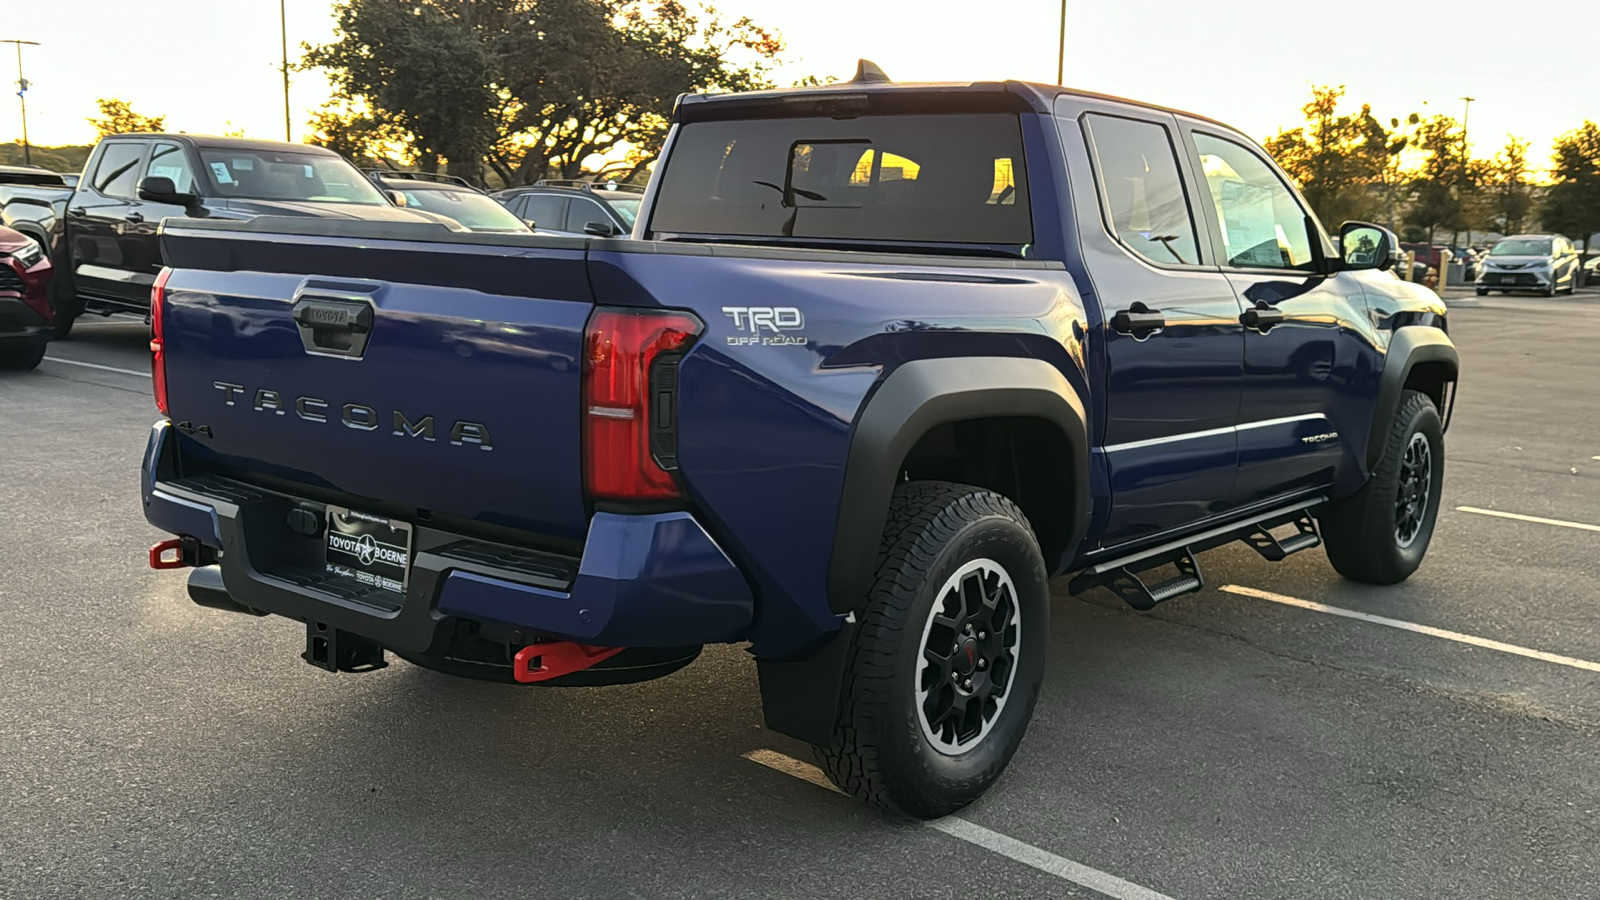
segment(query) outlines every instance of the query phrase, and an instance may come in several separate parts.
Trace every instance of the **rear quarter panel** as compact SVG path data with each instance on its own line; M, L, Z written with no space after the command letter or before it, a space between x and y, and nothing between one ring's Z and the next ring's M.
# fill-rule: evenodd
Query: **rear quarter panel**
M1058 262L993 267L943 258L889 258L867 254L789 253L789 259L715 255L690 247L678 254L659 244L593 248L590 267L601 302L693 310L705 324L704 333L681 365L679 459L685 488L713 534L753 575L758 592L753 650L763 656L786 656L838 626L827 600L827 579L853 423L877 384L909 360L983 356L1038 358L1054 364L1087 397L1081 331L1084 307L1070 276ZM778 316L779 328L750 327L749 307L795 310Z

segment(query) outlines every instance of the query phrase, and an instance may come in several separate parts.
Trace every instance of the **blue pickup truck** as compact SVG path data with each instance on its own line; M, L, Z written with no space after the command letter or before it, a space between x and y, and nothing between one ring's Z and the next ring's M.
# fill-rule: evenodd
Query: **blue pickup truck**
M189 596L203 606L304 621L306 661L332 671L375 670L391 655L443 672L515 684L604 684L660 677L690 662L706 643L746 643L756 663L767 726L815 745L821 766L844 791L908 816L941 816L975 799L999 776L1023 737L1044 677L1052 576L1074 593L1104 586L1140 610L1202 587L1201 550L1241 540L1272 560L1319 545L1346 578L1398 583L1421 563L1439 509L1445 430L1459 367L1439 297L1388 272L1398 244L1385 228L1354 222L1340 228L1340 254L1288 180L1247 136L1201 116L1056 87L1011 82L901 86L871 75L827 87L684 98L630 239L452 233L439 225L295 219L167 220L153 305L154 388L161 412L142 464L146 518L174 538L151 549L153 567L189 568Z

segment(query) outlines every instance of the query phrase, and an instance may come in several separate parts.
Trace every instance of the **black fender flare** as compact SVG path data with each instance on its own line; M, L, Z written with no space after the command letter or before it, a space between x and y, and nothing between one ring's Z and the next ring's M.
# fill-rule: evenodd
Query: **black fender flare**
M1443 330L1429 325L1408 325L1395 330L1389 342L1380 377L1378 396L1366 450L1366 460L1369 472L1382 455L1389 424L1397 414L1406 382L1418 364L1438 362L1443 363L1449 371L1448 382L1455 383L1459 372L1459 355L1453 343ZM1441 416L1448 416L1448 410L1440 409Z
M900 365L878 387L859 414L851 437L828 577L828 592L831 609L842 615L855 607L870 589L892 494L903 462L914 445L935 426L964 420L1005 417L1029 417L1047 420L1059 427L1071 451L1069 460L1073 507L1065 550L1075 547L1087 533L1090 518L1088 421L1079 393L1056 367L1040 359L1005 357L969 357L914 360Z

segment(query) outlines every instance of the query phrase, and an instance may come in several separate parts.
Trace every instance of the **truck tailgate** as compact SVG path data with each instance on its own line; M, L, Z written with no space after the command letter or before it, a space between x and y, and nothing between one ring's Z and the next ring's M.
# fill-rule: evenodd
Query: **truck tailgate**
M163 317L170 417L185 438L185 466L265 475L356 506L368 497L398 516L443 514L532 532L560 541L581 541L587 525L580 457L581 352L584 326L593 305L581 240L456 234L420 227L370 226L317 233L322 223L272 225L258 220L248 228L167 227L162 250L173 271L167 284Z

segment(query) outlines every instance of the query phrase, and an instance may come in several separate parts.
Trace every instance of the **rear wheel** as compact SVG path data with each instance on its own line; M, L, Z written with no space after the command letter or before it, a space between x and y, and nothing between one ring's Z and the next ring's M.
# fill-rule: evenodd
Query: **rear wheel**
M925 819L946 815L977 799L1000 775L1022 741L1040 690L1048 632L1048 583L1043 557L1026 518L1008 498L980 488L932 481L907 483L896 488L881 549L877 579L859 615L858 632L850 652L839 716L831 743L815 748L820 766L843 791L896 813Z
M1430 542L1440 502L1444 464L1442 422L1431 398L1417 391L1406 391L1387 437L1385 449L1367 484L1355 495L1324 507L1317 515L1330 562L1338 573L1353 580L1379 584L1393 584L1404 580L1418 568Z
M33 341L19 341L0 343L0 370L19 371L31 370L37 367L45 355L46 343L43 339Z

